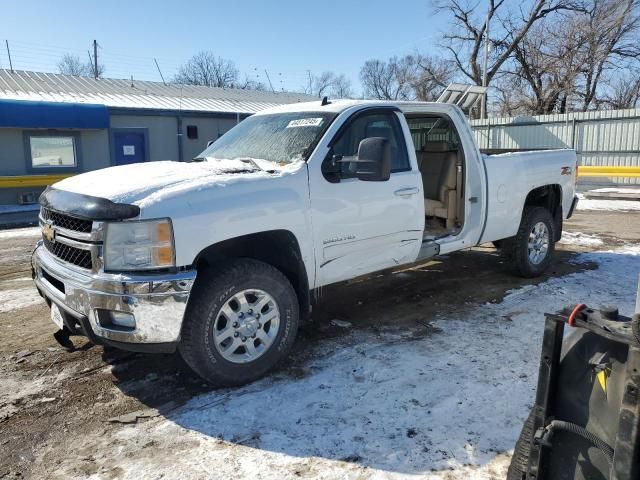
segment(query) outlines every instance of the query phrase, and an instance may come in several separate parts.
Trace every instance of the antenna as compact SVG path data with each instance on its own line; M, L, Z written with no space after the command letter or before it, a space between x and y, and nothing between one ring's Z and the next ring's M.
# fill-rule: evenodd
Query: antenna
M321 106L325 106L331 103L331 102L328 101L328 97L326 96L322 97Z
M5 40L6 44L6 46L9 62L11 73L14 73L10 51L9 47L8 40Z
M275 91L270 78L268 73L266 69L264 69L265 74L269 83L271 89L275 94Z
M154 61L161 78L164 85L166 86L166 83L164 78L157 61L156 58L153 58Z
M89 67L92 71L93 69L93 60L91 54L89 50L87 50L88 55L89 59ZM95 79L95 75L94 73L94 77Z

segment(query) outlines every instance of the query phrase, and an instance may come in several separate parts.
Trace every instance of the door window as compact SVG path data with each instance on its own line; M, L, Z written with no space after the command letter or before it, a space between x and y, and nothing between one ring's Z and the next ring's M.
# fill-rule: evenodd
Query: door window
M331 160L335 156L341 157L346 160L356 158L359 145L363 139L373 137L382 137L388 139L391 147L391 173L411 170L403 133L397 118L394 113L373 113L359 116L350 122L334 141L327 160ZM340 163L340 178L350 178L355 177L355 164L346 163Z

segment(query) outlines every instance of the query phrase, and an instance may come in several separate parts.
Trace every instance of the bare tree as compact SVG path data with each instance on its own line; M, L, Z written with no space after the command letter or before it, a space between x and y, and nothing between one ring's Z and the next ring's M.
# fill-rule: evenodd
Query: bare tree
M351 83L351 80L343 74L338 74L334 76L334 80L332 85L330 89L330 93L331 97L336 98L351 98L354 94Z
M637 108L640 103L640 72L636 72L624 77L619 77L610 85L609 92L603 96L601 101L609 107L613 109L622 109Z
M373 59L365 62L360 71L360 78L365 96L371 98L386 100L405 100L409 98L411 90L403 75L399 71L399 66L397 57L391 57L387 63L383 60Z
M331 71L325 71L318 75L309 75L309 85L304 88L305 93L316 96L319 98L326 96L334 98L349 98L353 96L353 92L350 80L343 74L337 74Z
M534 26L527 35L514 49L514 60L512 68L505 68L506 74L504 78L498 81L506 109L537 114L546 114L554 112L565 113L577 94L577 84L583 63L583 57L580 51L581 41L576 33L580 31L580 26L569 17L563 17L553 21L545 21Z
M85 63L77 55L65 54L58 63L57 65L59 72L64 75L81 76L94 76L94 64L92 60ZM98 78L102 78L105 68L103 64L98 64Z
M435 100L446 86L450 83L455 74L452 64L444 60L416 53L399 58L393 57L386 61L376 59L365 62L360 72L360 77L366 97L388 100L416 100L430 101Z
M310 93L318 97L322 97L326 95L328 91L332 84L334 75L333 72L325 71L319 75L312 77L311 85L312 91Z
M582 84L582 110L586 111L597 98L600 83L608 70L617 70L624 66L624 62L634 62L640 60L640 48L638 34L640 23L639 0L592 0L590 7L582 17L582 39L584 54L584 62Z
M435 0L436 9L447 14L451 18L452 28L444 37L445 46L460 72L477 85L482 85L483 73L481 63L486 31L486 20L500 25L490 37L490 41L493 46L487 69L487 85L498 74L503 66L513 55L514 51L530 30L537 22L553 13L581 8L575 0L533 0L528 9L521 2L518 9L508 8L514 4L503 0L489 0L486 16L477 16L478 7L477 2L469 0Z
M233 88L237 88L247 90L256 90L263 91L267 89L265 84L262 82L250 79L249 77L245 75L244 80L236 84Z
M638 14L638 0L585 0L581 8L566 12L553 18L549 17L533 26L528 33L514 48L513 61L505 63L504 72L506 77L498 81L503 111L542 114L555 112L562 113L572 110L587 110L592 107L601 108L614 104L606 94L606 84L613 82L619 89L626 85L632 88L633 82L616 82L620 71L628 71L632 64L637 63L640 57L640 49L637 45L637 33L640 22ZM616 98L624 98L623 92L617 91ZM628 92L632 99L634 92Z
M73 55L69 54L65 54L62 58L57 65L59 72L64 75L81 76L88 76L88 69L86 64L82 62L78 56Z
M438 58L420 54L413 54L405 57L409 72L410 80L409 80L415 99L422 101L433 101L437 99L445 88L452 82L455 76L455 68L451 62Z
M227 60L217 56L212 51L202 51L193 56L187 63L181 66L173 81L180 84L195 85L199 85L212 87L233 88L237 86L239 73L233 61Z

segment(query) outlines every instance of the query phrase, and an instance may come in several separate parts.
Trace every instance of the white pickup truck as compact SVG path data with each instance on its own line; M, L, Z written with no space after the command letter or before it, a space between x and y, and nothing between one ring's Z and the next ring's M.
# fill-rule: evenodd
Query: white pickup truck
M547 269L565 220L575 208L576 154L570 150L540 151L489 156L481 154L462 110L450 104L356 101L317 102L271 108L244 120L190 162L154 162L108 168L65 179L46 190L41 197L40 222L43 236L31 259L36 286L52 308L52 318L59 328L57 335L85 335L93 342L136 351L171 352L177 348L193 370L210 382L226 385L246 383L262 376L287 354L294 341L299 322L310 313L311 291L332 283L490 242L512 257L516 269L524 276L535 276Z

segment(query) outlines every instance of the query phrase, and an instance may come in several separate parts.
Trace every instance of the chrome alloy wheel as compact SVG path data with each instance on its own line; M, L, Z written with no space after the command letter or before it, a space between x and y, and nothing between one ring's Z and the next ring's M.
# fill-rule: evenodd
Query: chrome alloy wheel
M280 315L277 303L271 295L264 291L255 289L246 289L235 294L219 309L214 323L213 336L215 347L224 359L233 363L247 363L255 360L268 351L276 337L280 326Z
M548 228L544 222L537 222L534 226L529 235L528 248L528 257L532 264L538 265L546 258L549 248L550 236Z

